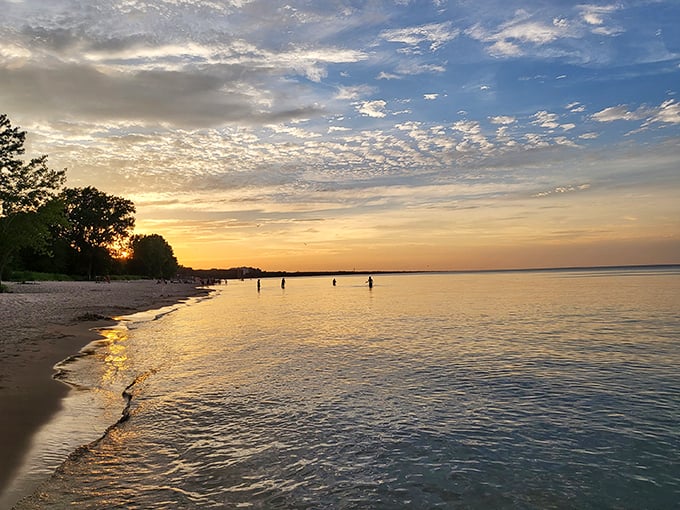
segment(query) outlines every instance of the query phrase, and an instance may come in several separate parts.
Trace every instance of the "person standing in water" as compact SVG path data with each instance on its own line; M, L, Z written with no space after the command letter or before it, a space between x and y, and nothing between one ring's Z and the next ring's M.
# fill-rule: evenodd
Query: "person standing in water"
M332 281L332 285L335 286L336 286L336 281L335 277Z
M370 275L367 281L370 290L373 286L373 280L371 276Z
M281 283L281 288L284 289L285 289L285 283L286 285L285 278L282 278Z
M257 291L260 292L261 287L261 283L259 278L257 281Z

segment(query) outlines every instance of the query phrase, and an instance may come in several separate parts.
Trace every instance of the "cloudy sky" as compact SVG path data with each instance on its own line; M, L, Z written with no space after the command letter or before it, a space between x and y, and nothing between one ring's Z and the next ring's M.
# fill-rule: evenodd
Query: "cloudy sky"
M68 169L68 186L93 186L136 202L137 233L160 233L171 243L181 263L198 268L250 265L270 270L403 269L468 269L666 263L680 263L680 3L676 0L629 0L583 3L559 0L332 0L279 2L256 0L0 0L0 110L29 134L29 154L48 154L51 167Z

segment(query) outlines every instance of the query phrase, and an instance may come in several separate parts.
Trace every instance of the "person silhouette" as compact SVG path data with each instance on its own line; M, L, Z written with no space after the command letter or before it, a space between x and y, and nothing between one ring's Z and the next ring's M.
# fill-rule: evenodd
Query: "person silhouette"
M284 289L285 287L286 281L285 283L285 278L282 278L281 283L281 288Z
M257 281L257 291L259 292L261 288L261 283L259 278Z
M332 285L335 286L336 286L336 281L335 277L332 281Z
M371 276L370 275L367 281L370 290L373 286L373 280Z

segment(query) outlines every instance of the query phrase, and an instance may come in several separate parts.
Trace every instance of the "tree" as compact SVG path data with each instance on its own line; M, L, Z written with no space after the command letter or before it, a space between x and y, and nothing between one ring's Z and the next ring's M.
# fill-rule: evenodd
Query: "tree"
M64 203L65 213L68 224L63 230L62 235L69 240L71 246L75 249L84 257L86 262L88 280L92 277L93 264L96 257L103 255L110 257L111 252L119 245L123 244L130 235L135 223L134 215L135 207L132 201L102 192L93 187L69 188L64 190L61 196Z
M133 237L131 244L133 253L130 262L131 268L143 275L153 278L170 278L176 275L179 265L172 248L168 242L160 235L156 234L150 235L137 235Z
M47 168L47 154L25 161L22 157L25 152L24 147L26 132L12 126L7 114L0 114L0 283L2 278L2 274L13 255L19 250L25 247L42 248L49 237L49 225L59 221L59 205L53 199L64 183L66 170L57 171Z

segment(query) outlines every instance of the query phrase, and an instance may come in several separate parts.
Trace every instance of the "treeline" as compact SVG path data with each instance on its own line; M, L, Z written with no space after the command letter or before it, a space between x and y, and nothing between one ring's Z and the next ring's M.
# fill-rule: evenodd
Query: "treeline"
M46 155L30 159L24 158L26 132L12 125L6 114L0 114L0 283L11 276L11 271L31 271L70 275L90 279L100 276L128 274L153 278L173 278L180 267L171 247L161 235L133 235L135 207L132 201L105 193L93 187L65 188L66 170L53 170L48 167Z

